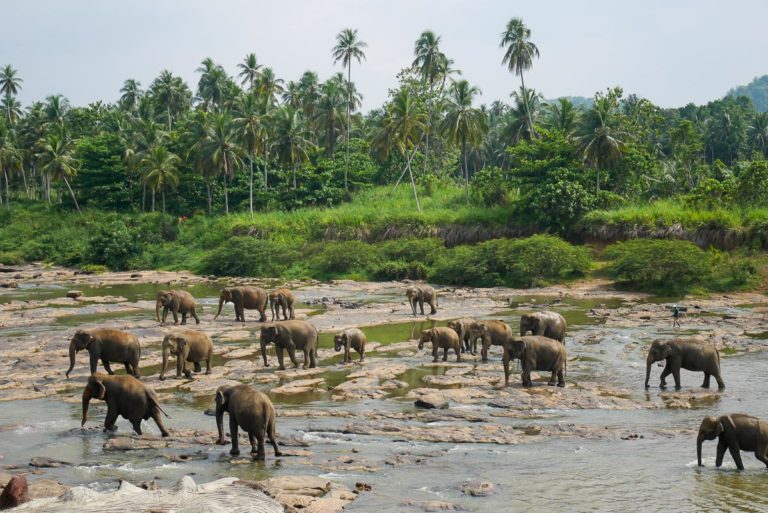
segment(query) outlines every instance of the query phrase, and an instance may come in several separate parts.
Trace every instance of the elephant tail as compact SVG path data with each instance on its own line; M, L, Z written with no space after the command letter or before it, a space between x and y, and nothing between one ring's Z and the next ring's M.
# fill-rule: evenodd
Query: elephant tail
M162 409L154 394L149 394L148 398L149 398L150 402L152 402L159 411L164 414L166 418L170 419L172 417L168 414Z

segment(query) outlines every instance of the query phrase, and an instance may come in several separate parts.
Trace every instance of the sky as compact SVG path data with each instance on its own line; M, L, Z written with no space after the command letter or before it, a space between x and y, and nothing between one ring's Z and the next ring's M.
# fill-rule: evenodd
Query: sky
M322 80L342 69L332 61L331 50L340 29L356 28L367 45L365 62L353 64L352 77L363 96L363 111L379 107L396 84L396 73L412 63L414 41L425 28L442 36L441 48L469 82L482 90L481 102L510 101L509 94L519 86L519 79L501 65L500 35L511 17L522 17L541 53L525 81L548 99L563 96L591 96L597 91L620 84L626 93L634 93L665 107L704 103L723 96L732 86L745 84L768 71L765 51L768 46L768 0L751 0L337 0L4 0L0 48L0 65L13 64L24 81L19 99L24 105L52 94L64 94L75 106L97 101L116 101L125 78L136 78L146 87L165 68L183 77L194 90L197 80L196 67L208 56L234 76L237 63L253 51L261 64L272 67L280 78L296 80L306 70L316 71Z

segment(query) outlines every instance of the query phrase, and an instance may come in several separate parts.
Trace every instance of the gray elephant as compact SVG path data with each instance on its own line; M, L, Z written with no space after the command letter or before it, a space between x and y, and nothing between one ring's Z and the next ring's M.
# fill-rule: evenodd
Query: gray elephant
M334 338L334 348L337 352L344 348L344 364L352 361L350 350L353 349L359 353L361 363L365 358L365 354L366 334L359 329L355 328L348 328L338 333Z
M141 353L141 346L137 337L130 333L113 329L91 329L87 330L78 330L71 339L69 349L70 366L66 372L67 379L75 364L75 354L82 350L88 350L90 357L90 373L95 374L100 359L105 369L111 376L115 373L110 366L110 362L123 363L128 374L140 377L139 364Z
M513 331L507 324L502 321L496 320L489 320L470 324L469 329L470 339L475 340L482 339L481 356L482 361L488 361L488 351L492 345L501 346L513 337Z
M675 383L675 387L678 391L681 387L680 378L680 368L692 371L704 372L704 380L702 387L709 388L711 375L717 381L719 389L725 389L725 384L721 377L719 353L714 345L708 342L692 339L673 339L671 340L657 340L653 342L648 352L646 370L645 388L649 388L649 381L652 364L658 361L667 360L661 375L660 388L666 388L666 377L672 373Z
M164 337L162 344L162 366L159 379L164 380L164 375L168 367L170 354L176 356L176 377L180 378L182 374L192 380L192 375L186 366L186 362L193 362L195 372L201 372L201 362L206 361L206 375L211 374L211 359L213 351L213 343L211 339L206 333L190 330L179 330Z
M757 459L768 466L768 423L758 418L743 414L729 414L717 417L713 416L705 417L700 426L697 441L697 455L698 465L702 467L702 445L704 440L712 440L719 438L717 448L716 465L718 469L722 464L726 449L728 449L738 469L743 471L744 467L741 458L740 451L753 452Z
M430 314L434 314L437 313L438 300L436 291L430 285L419 285L415 286L411 286L406 289L406 294L414 316L417 316L417 311L416 306L419 306L421 315L424 315L424 303L427 303L431 309Z
M265 290L259 287L243 286L236 287L227 287L221 290L220 294L218 311L214 318L214 320L220 315L223 305L227 302L232 302L234 306L236 317L236 321L245 322L244 309L256 309L260 314L260 322L265 322L267 319L266 314L267 294Z
M527 313L523 314L520 319L520 336L524 336L530 331L532 335L544 336L564 343L566 328L566 322L563 316L559 313L548 311L541 311L543 312Z
M522 369L522 385L527 388L532 386L531 371L550 371L551 375L548 385L553 386L557 380L557 387L565 387L564 375L567 357L564 344L556 340L541 336L523 336L521 337L513 337L508 341L504 343L503 363L505 379L505 386L509 386L510 369L509 365L511 360L520 360Z
M276 416L274 408L269 398L262 392L254 389L246 384L219 387L215 395L218 436L217 444L226 445L223 427L223 418L225 411L229 416L231 445L230 455L240 455L238 433L238 427L247 432L252 448L251 454L255 455L255 460L265 460L265 437L268 436L276 457L281 456L275 435L276 423Z
M449 349L453 349L456 354L457 362L461 362L461 344L457 333L453 329L445 327L437 327L422 331L418 346L419 350L423 349L425 343L432 342L432 348L433 362L438 362L438 350L443 348L443 361L447 361L448 353Z
M180 313L182 317L181 324L185 326L188 315L192 316L198 325L200 321L196 313L197 304L194 298L189 292L181 290L170 290L168 291L161 291L157 292L156 309L157 323L165 324L168 312L171 311L174 319L174 324L179 324L178 315ZM159 314L162 307L162 320Z
M456 331L462 344L462 353L469 353L475 356L477 349L477 338L472 339L470 331L472 324L476 323L475 319L466 318L456 320L448 322L448 327Z
M107 412L104 425L104 431L116 431L115 423L119 415L129 420L136 434L142 435L141 421L151 418L155 421L163 437L169 436L168 432L163 424L160 413L167 415L160 407L155 392L133 376L127 375L114 376L101 373L90 375L82 395L82 416L81 427L86 424L90 400L93 398L105 401L107 405Z
M279 288L269 294L269 298L268 296L272 318L271 316L271 321L280 320L280 310L282 307L282 311L284 320L295 319L295 310L296 298L292 291L286 288Z
M267 345L271 343L275 344L276 351L280 370L285 370L283 355L283 351L286 350L294 367L299 367L295 354L296 349L302 350L304 355L303 369L316 368L316 355L318 340L318 331L313 325L305 321L297 320L287 320L271 326L266 326L261 329L260 336L261 352L265 367L269 366L267 358Z

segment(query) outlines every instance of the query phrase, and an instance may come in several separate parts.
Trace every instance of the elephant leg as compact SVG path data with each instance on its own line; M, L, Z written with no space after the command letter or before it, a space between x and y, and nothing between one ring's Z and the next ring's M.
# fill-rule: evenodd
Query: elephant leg
M181 325L186 325L187 321L187 313L182 313L182 318Z
M115 409L108 407L104 425L104 431L111 431L113 432L117 430L115 425L118 417L118 413Z
M141 436L143 433L142 434L141 424L141 420L134 420L132 421L131 422L132 426L135 433Z
M710 388L710 374L707 372L705 372L704 375L704 380L702 386L702 388Z
M432 301L428 303L431 309L431 313L432 315L437 313L437 309L435 307L433 303L435 301Z
M553 369L551 373L551 375L550 379L548 383L548 386L554 386L556 382L557 372L557 371Z
M290 359L294 366L294 368L298 368L299 366L295 353L295 349L292 344L286 347L287 351ZM305 364L306 366L306 361Z
M764 464L768 467L768 444L763 446L758 446L755 452L755 457Z
M169 308L167 307L163 307L163 311L161 320L161 324L164 325L165 325L167 317L167 312L168 314Z
M295 319L295 307L293 304L290 308L290 319Z
M488 361L488 351L490 347L491 343L486 343L483 339L481 350L481 359L484 363Z
M720 467L722 464L724 456L728 446L726 442L720 437L717 445L716 462L716 467Z
M267 320L266 312L265 314L266 309L264 306L263 308L259 310L260 316L260 322L266 322Z
M361 349L358 349L357 351L359 355L359 359L361 362L364 361L364 351L361 347Z
M446 348L443 348L443 356L442 360L445 361L447 361L448 355L448 347L444 347Z
M190 314L195 320L196 322L196 324L200 324L200 321L198 316L197 315L195 310L193 309Z
M196 372L200 372L202 371L202 367L200 361L195 361L194 363L193 361L194 367L194 371Z
M179 321L178 320L178 309L173 309L172 312L174 320L174 325L178 325Z
M265 444L264 446L265 438L265 426L258 426L256 433L256 439L257 443L255 460L261 461L265 459Z
M208 375L212 374L211 373L211 358L210 356L205 360L206 362L206 370L205 374Z
M183 361L182 366L182 372L187 379L193 379L192 372L187 368L186 361ZM194 367L197 373L201 370L200 367L199 362L194 362ZM183 357L180 354L179 357Z
M316 356L316 348L312 348L309 352L310 362L310 368L315 368L317 367ZM351 357L350 360L351 362Z
M282 454L279 449L279 447L277 443L274 431L274 427L269 427L271 428L267 430L267 435L272 446L276 457L281 456Z
M239 447L238 430L239 427L236 420L234 416L230 414L230 420L229 418L230 427L230 431L232 446L230 451L230 455L235 456L239 455L240 453Z
M279 370L285 370L283 348L280 346L276 346L276 352L278 360L279 366Z
M249 432L248 433L249 441L251 445L252 449L251 450L251 454L255 454L257 453L257 449L256 438L253 433Z
M675 383L675 387L676 391L681 389L680 367L676 365L672 372Z
M131 361L131 365L133 369L133 374L137 379L141 377L139 365L139 358L137 357L132 363Z
M306 346L306 344L303 350L304 361L303 362L303 369L307 369L309 365L309 356L310 352Z
M459 347L455 347L455 351L457 358L457 362L461 362L461 351Z
M347 363L351 361L351 359L350 348L348 347L345 348L344 357L344 363Z
M744 468L740 453L740 449L738 443L732 442L728 444L728 448L733 459L736 465L739 470L744 470Z
M721 390L725 388L725 384L720 375L719 371L713 374L717 383L718 383L718 388Z
M154 406L151 418L153 419L161 433L161 437L165 437L169 436L169 433L165 427L162 420L161 414L158 407Z
M423 299L420 298L419 301L420 314L423 315L424 315L424 303Z
M660 388L666 388L666 379L672 372L671 368L670 370L670 365L667 363L664 368L661 374L660 379Z
M113 375L116 373L111 369L110 365L110 362L107 360L106 359L102 359L102 363L105 369L109 375Z
M557 372L558 383L557 384L558 387L565 387L564 372L562 368Z
M132 374L132 367L130 363L128 362L124 362L124 366L125 368L126 374Z

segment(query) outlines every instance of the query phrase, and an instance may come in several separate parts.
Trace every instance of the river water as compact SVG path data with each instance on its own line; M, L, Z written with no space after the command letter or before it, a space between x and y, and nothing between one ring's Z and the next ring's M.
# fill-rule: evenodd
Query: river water
M72 465L47 470L47 476L68 485L85 484L98 489L111 489L121 477L134 482L156 478L166 487L188 473L199 483L231 475L254 480L282 474L322 475L348 485L363 481L373 487L348 506L347 511L418 511L402 504L408 501L445 501L476 512L565 510L572 511L768 511L768 471L750 454L742 453L746 471L738 472L728 454L721 470L714 467L716 441L704 444L705 467L696 467L695 431L703 416L740 411L768 419L768 381L763 379L768 359L766 351L722 356L722 372L728 388L716 400L695 408L563 409L530 412L545 417L532 420L494 417L493 422L521 425L539 424L580 425L609 430L630 430L639 436L632 440L544 437L521 445L432 443L343 433L348 418L285 416L278 418L279 434L308 442L314 456L275 459L268 446L266 462L231 461L224 446L196 446L185 450L186 461L173 461L172 450L103 451L107 435L96 429L80 430L80 404L56 397L0 403L0 465L24 467L34 455L66 461ZM580 357L567 376L568 385L584 380L624 387L638 403L661 403L659 388L643 389L645 352L652 339L674 333L667 327L610 328L586 314L599 302L609 308L623 303L617 300L568 300L551 308L564 314L569 322L569 340L597 340L590 344L568 342L569 356ZM292 396L271 395L279 411L337 409L350 412L413 411L413 401L401 398L408 389L393 392L385 399L338 402L325 390ZM166 426L215 430L215 420L203 412L214 405L210 396L196 398L180 393L162 405L171 417ZM155 315L147 311L60 317L50 324L5 331L6 338L100 324L107 321L135 322ZM407 341L432 324L431 320L364 327L369 339L384 344ZM397 352L376 351L367 356L373 361L383 358L405 361L409 370L398 378L412 387L427 387L421 378L444 370L420 367L429 357L398 356ZM151 285L81 288L86 295L122 295L130 301L153 300L156 287ZM63 287L39 287L12 291L0 297L0 304L15 299L46 299L61 296ZM340 383L351 370L339 366L339 356L320 361L328 388ZM459 490L461 483L489 480L498 492L487 497L469 497ZM334 469L332 462L352 452L371 465L370 471ZM520 297L500 316L515 326L521 310L545 297ZM190 289L203 304L214 307L219 287L201 284ZM90 426L101 426L105 409L102 402L91 405ZM682 371L684 389L697 390L702 375ZM412 463L392 466L383 462L397 453L410 455ZM383 300L383 296L353 294L348 297L369 301ZM451 405L487 413L487 405ZM322 333L321 346L330 348L332 333ZM695 317L684 326L688 333L698 331ZM130 425L122 418L118 423L120 432L129 432ZM651 383L656 385L661 368L653 367ZM158 433L152 422L144 424L148 433ZM463 423L445 421L446 430ZM252 340L228 342L246 347ZM157 371L147 366L144 376ZM473 429L482 429L482 423L472 423Z

